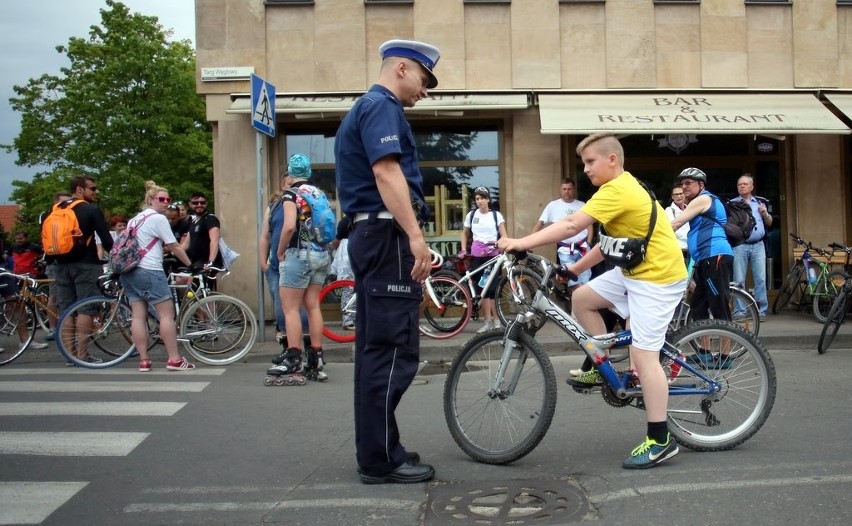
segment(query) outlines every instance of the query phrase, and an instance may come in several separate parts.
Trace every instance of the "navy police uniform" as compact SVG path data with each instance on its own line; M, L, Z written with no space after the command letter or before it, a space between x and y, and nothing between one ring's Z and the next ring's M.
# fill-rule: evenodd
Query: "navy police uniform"
M338 193L342 210L355 220L350 234L348 248L357 296L354 411L355 417L357 461L363 474L380 475L394 470L406 461L406 452L401 443L394 411L417 372L419 358L419 308L422 297L421 285L409 277L414 263L407 236L395 223L383 204L372 167L375 162L389 155L398 158L413 202L425 203L414 138L410 125L405 118L402 105L390 91L381 85L374 85L356 103L344 119L337 133L335 147L337 187L347 191Z

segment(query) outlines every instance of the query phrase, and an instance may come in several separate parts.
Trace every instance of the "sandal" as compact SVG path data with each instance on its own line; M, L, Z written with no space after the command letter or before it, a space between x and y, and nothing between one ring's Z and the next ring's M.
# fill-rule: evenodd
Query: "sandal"
M170 361L172 360L167 361L166 369L171 371L190 370L195 369L195 365L186 361L184 358L180 358L177 362Z
M150 372L151 370L152 364L150 360L141 360L139 364L139 372Z

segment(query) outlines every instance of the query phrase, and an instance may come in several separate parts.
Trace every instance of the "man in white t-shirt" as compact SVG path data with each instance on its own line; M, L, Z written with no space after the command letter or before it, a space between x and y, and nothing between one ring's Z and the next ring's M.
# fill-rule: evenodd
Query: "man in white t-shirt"
M537 232L549 224L555 223L577 212L585 205L583 201L576 199L576 184L572 179L564 178L560 190L561 198L550 202L544 209L538 221L533 228L531 233ZM574 263L580 259L590 249L589 242L593 235L593 227L591 226L571 237L557 243L557 255L559 263L563 265ZM576 281L569 281L567 285L572 286L583 284L589 281L591 277L591 268L581 273Z

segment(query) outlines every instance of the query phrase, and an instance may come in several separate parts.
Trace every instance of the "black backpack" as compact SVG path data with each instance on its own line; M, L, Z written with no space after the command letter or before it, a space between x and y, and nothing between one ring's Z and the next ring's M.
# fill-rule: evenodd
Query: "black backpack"
M745 242L749 238L756 227L756 221L752 213L751 206L746 202L739 200L729 200L724 202L724 205L727 217L727 223L722 226L725 231L729 244L733 247L737 246Z

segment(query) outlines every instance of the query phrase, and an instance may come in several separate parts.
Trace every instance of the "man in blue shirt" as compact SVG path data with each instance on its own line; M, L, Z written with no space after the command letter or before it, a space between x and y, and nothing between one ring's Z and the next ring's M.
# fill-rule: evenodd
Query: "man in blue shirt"
M764 239L773 221L772 217L768 208L768 200L762 197L754 196L754 181L751 175L747 173L738 178L737 187L739 196L731 201L742 201L750 205L756 224L755 228L748 239L743 243L733 248L734 256L733 281L745 285L747 269L750 263L754 287L754 296L758 306L760 319L765 320L768 306L766 276L766 252L764 244ZM735 305L735 309L744 309L744 305ZM734 311L734 317L743 313Z
M356 103L341 123L335 140L336 181L341 208L353 221L348 248L357 297L354 396L356 454L361 481L367 484L425 482L435 477L432 466L421 463L418 453L408 452L402 445L394 411L417 372L419 358L418 316L422 293L421 284L430 271L431 256L420 228L427 213L413 132L403 113L403 107L412 107L438 84L432 71L440 56L438 49L426 43L393 39L379 47L382 63L378 81Z

